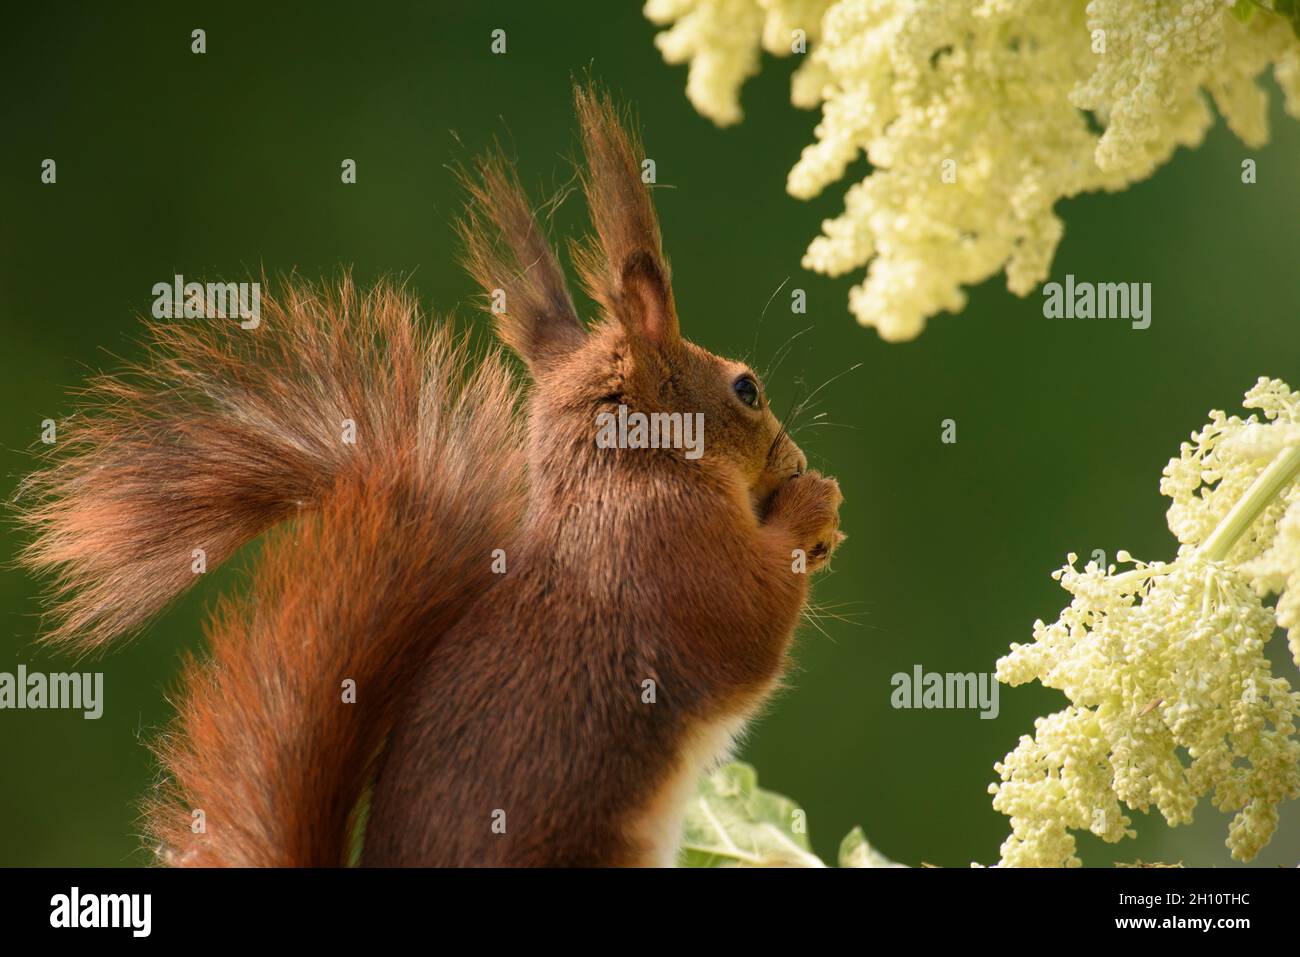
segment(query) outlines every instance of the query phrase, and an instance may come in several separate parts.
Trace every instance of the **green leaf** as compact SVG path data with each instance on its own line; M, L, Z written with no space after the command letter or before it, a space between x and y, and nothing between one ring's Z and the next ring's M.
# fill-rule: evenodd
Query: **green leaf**
M1273 0L1271 11L1284 18L1289 22L1296 37L1300 39L1300 0ZM1257 0L1253 0L1253 6L1259 6L1264 9L1270 9L1264 6ZM1240 14L1236 7L1241 5L1240 0L1232 12ZM1243 23L1248 18L1242 17Z
M897 868L906 866L892 861L871 846L860 827L855 827L842 841L839 849L838 863L841 868Z
M823 861L811 852L805 812L791 798L758 787L756 770L746 763L732 762L699 779L696 793L686 811L679 865L685 867L826 867ZM855 828L841 843L838 860L841 867L905 867L884 857L869 844L860 828Z
M825 867L824 863L810 851L804 811L789 798L759 788L754 767L735 761L702 777L685 815L683 844L679 859L680 865L690 867Z

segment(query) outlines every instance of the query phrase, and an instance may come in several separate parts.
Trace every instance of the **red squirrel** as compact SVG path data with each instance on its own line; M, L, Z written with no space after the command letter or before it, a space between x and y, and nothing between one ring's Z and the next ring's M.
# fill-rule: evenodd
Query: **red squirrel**
M579 87L575 97L586 163L581 175L595 236L574 251L578 270L601 315L588 328L579 319L561 267L509 162L493 154L465 175L471 200L462 228L468 269L494 300L497 337L526 362L532 388L523 389L499 350L477 357L441 323L428 329L411 295L386 283L362 293L346 278L320 287L292 278L263 299L260 326L250 332L233 323L153 323L146 358L124 373L95 379L51 461L26 482L22 518L34 532L25 563L56 575L51 642L90 652L136 630L195 581L195 555L210 568L268 529L246 591L220 600L207 631L209 655L185 664L174 727L155 745L166 779L146 805L145 824L162 862L182 866L338 866L348 862L363 817L362 865L672 865L684 810L698 775L722 757L780 680L813 572L825 565L838 542L838 484L809 470L752 371L682 338L652 198L639 173L640 145L606 95ZM601 447L595 440L599 416L619 412L703 414L703 448Z

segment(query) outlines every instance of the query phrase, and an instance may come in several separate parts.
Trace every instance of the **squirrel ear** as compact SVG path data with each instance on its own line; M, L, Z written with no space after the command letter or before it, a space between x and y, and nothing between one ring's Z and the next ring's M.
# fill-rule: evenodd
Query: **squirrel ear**
M534 371L578 348L585 338L585 329L579 320L562 271L512 167L499 150L479 160L473 173L456 170L471 199L458 229L465 248L464 265L486 293L499 337L525 360Z
M671 292L666 279L648 253L639 252L630 257L623 267L620 285L620 292L615 311L618 318L629 334L658 349L679 338L680 334Z
M578 85L574 91L586 162L582 177L592 223L596 232L596 240L576 250L576 259L587 292L634 335L659 349L680 335L658 223L648 187L641 177L642 146L635 134L629 133L609 97Z

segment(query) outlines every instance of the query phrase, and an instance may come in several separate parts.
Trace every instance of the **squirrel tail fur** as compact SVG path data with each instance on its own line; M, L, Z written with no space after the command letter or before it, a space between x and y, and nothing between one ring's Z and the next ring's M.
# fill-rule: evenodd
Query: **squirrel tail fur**
M54 576L51 643L91 653L132 632L241 546L269 530L245 592L220 601L209 627L207 659L186 661L175 727L156 745L168 781L145 809L146 828L165 863L205 866L335 866L346 863L358 808L415 661L492 585L492 550L506 547L517 532L527 494L517 388L496 350L471 362L468 347L440 325L424 329L413 298L387 284L361 294L346 277L324 288L291 279L262 301L261 324L250 331L234 323L153 323L146 358L124 373L95 379L48 463L20 489L20 516L35 535L22 561Z

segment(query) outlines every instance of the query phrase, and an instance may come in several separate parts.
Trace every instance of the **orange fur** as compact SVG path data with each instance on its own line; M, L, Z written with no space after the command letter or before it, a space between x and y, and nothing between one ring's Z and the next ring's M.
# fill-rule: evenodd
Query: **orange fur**
M146 824L167 862L203 865L340 864L345 861L350 819L412 667L490 580L490 550L512 536L523 506L523 460L515 387L498 355L490 354L469 371L469 357L442 326L422 333L417 307L405 293L382 286L362 296L346 278L333 290L289 281L281 296L265 297L258 330L190 325L154 325L151 355L140 367L96 383L57 461L29 482L26 516L39 535L25 557L36 568L60 567L59 593L66 596L50 639L88 650L141 621L192 583L191 548L205 548L210 569L239 545L283 518L296 519L266 541L247 595L222 603L209 630L210 659L185 667L176 726L157 746L168 783L147 809ZM356 422L356 445L342 442L344 419ZM343 680L355 681L357 703L343 704ZM206 833L192 833L192 810L204 811Z

